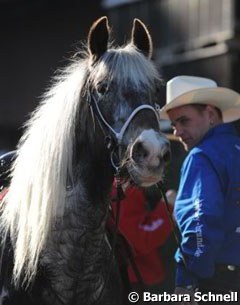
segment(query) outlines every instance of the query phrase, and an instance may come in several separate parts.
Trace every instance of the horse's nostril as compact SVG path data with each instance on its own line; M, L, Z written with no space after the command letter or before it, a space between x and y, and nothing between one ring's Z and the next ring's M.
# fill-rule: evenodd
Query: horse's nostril
M142 142L138 141L140 142L135 143L132 149L132 156L131 154L132 159L136 162L138 162L146 158L148 155L149 154L145 147L144 147Z
M164 153L162 158L164 162L169 162L171 159L171 153L169 149L168 151Z

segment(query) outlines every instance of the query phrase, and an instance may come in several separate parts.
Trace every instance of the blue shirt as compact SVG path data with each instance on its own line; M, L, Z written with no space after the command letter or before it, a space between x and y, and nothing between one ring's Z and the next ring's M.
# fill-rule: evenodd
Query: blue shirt
M182 166L180 184L174 210L175 217L182 236L181 247L186 261L187 269L184 266L181 251L178 250L175 257L177 262L176 285L181 286L196 284L198 279L211 278L214 274L216 264L225 264L240 265L240 139L237 135L233 125L228 123L218 125L214 128L210 129L198 145L191 150L185 160Z

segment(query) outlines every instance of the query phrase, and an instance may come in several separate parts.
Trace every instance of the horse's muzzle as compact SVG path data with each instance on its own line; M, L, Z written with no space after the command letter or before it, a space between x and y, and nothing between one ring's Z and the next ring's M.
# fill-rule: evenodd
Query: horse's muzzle
M146 130L142 132L140 136L136 139L130 151L130 158L137 164L142 166L143 165L154 170L154 169L165 165L165 164L171 160L170 144L166 137L162 135L151 129L150 130Z

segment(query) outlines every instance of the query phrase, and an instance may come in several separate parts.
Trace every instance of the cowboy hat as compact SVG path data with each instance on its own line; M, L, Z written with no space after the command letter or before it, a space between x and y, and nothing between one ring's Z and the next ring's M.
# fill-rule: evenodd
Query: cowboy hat
M230 89L217 86L216 82L210 79L206 78L191 76L177 76L167 82L167 99L166 104L160 111L161 119L169 119L167 112L172 109L181 106L192 104L202 104L211 105L220 109L223 115L223 122L229 122L234 121L240 118L240 95L236 92Z

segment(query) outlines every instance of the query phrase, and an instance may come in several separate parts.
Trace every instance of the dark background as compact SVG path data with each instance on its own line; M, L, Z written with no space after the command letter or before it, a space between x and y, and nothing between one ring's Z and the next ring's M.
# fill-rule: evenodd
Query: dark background
M29 114L36 106L39 102L41 96L48 87L52 76L57 68L65 66L69 57L73 55L76 49L79 45L79 41L86 38L90 26L92 22L104 13L100 6L100 1L95 0L81 1L66 0L68 1L20 0L18 1L0 1L0 94L0 150L8 150L14 148L21 133L21 127L23 123L27 119Z

